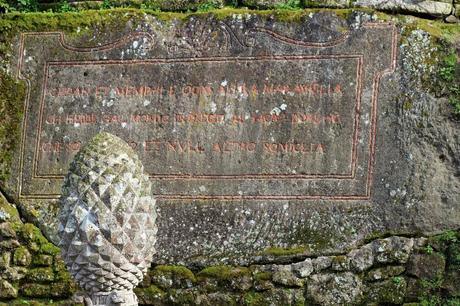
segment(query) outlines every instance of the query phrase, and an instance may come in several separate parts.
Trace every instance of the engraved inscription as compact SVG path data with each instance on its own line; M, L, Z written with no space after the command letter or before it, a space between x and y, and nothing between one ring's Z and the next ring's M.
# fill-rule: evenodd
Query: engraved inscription
M143 61L128 63L117 62L51 63L47 66L46 85L39 122L40 128L35 173L37 177L51 177L63 175L68 164L82 144L100 130L106 130L125 138L145 162L147 172L156 177L182 175L210 177L248 175L254 176L275 175L352 177L359 106L360 76L361 58L356 56L340 56L304 57L300 56L291 58L240 58L210 61ZM291 74L288 81L285 77L286 73Z

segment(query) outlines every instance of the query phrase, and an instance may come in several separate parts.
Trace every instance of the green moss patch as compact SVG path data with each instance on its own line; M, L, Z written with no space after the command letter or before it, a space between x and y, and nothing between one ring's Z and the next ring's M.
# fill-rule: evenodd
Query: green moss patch
M307 248L303 247L284 248L278 247L270 247L263 251L263 254L267 255L278 256L286 256L304 254L307 250Z
M197 274L198 278L213 278L223 280L231 280L243 276L248 276L251 274L249 269L245 267L235 267L224 265L218 266L212 266L204 269Z
M20 125L23 114L23 108L26 90L23 82L17 80L11 76L0 71L0 145L0 184L4 182L9 178L14 152L20 141ZM2 46L0 43L0 56Z

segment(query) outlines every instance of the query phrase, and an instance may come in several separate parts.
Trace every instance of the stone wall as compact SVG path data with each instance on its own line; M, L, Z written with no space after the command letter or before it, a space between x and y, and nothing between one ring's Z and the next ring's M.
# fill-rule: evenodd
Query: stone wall
M32 224L22 221L16 208L0 196L0 304L11 303L17 305L26 304L27 299L39 299L41 304L49 304L52 300L68 298L76 288L71 280L62 260L59 256L59 249L46 239L38 228Z
M342 16L351 28L366 20L392 22L398 26L398 70L384 85L386 92L394 94L381 112L379 129L380 153L385 157L378 162L388 175L377 181L379 201L355 208L345 205L332 206L322 202L316 208L310 203L302 203L309 211L294 233L292 223L285 226L290 230L289 243L273 243L257 246L249 253L239 237L233 239L232 252L241 256L162 257L153 266L136 292L142 305L292 305L383 304L460 305L460 245L458 197L458 135L460 103L458 56L460 51L457 25L402 15L393 16L365 10L323 10ZM0 188L10 201L0 197L0 304L22 305L77 304L82 302L81 296L65 270L57 248L42 235L52 227L58 205L39 199L29 207L25 199L17 199L14 192L5 181L9 179L20 133L25 84L15 79L10 70L15 62L13 51L18 33L36 31L64 31L69 43L87 42L100 35L103 39L96 44L108 43L142 26L172 24L206 19L204 3L217 7L224 3L196 1L191 9L202 10L195 15L134 10L88 11L77 14L11 14L0 20L0 113L3 117L0 129ZM170 250L184 250L190 246L197 253L205 249L183 235L175 230L168 215L206 225L219 223L222 209L196 202L193 210L184 205L164 205L158 220L164 231L159 233L163 240L158 252L163 256L168 245ZM348 1L319 1L297 2L241 1L240 5L254 7L298 8L305 6L349 7ZM322 10L287 10L259 11L271 22L273 16L280 20L298 24ZM234 229L252 221L246 202L228 203L236 211L231 224ZM217 17L237 24L244 14L258 15L258 10L213 10ZM264 224L270 225L274 222L265 213L281 214L295 212L293 208L302 206L287 202L259 213ZM228 242L227 236L216 238L214 227L199 231L208 233L218 247ZM173 10L186 10L185 1L163 1ZM262 225L254 236L265 233L270 238L281 232L275 227L271 233ZM404 180L399 178L405 165L411 165ZM227 233L227 224L221 221L222 233ZM159 9L155 1L148 8ZM211 241L194 237L199 243ZM380 11L393 9L377 7ZM452 9L455 3L446 2Z
M135 291L141 305L273 305L363 305L421 303L420 305L458 305L460 301L460 232L448 231L442 234L429 237L414 237L392 236L374 239L355 249L339 254L293 259L288 250L273 250L271 255L260 262L243 266L217 265L208 267L171 265L153 265L141 284ZM21 220L15 207L7 202L4 198L0 198L0 305L73 305L82 303L82 297L66 271L57 248L46 240L37 227Z
M374 240L348 253L302 259L293 263L284 261L281 254L273 258L275 263L270 263L236 267L228 266L212 266L193 272L184 266L156 266L149 273L141 287L136 290L141 304L166 305L273 305L380 305L412 303L420 303L424 305L458 305L460 301L460 256L459 233L451 231L438 236L413 238L397 236Z

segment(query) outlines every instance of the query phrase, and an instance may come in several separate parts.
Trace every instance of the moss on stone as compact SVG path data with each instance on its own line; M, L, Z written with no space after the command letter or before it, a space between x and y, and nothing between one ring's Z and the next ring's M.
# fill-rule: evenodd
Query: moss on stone
M168 265L159 265L155 267L151 273L151 275L162 275L166 274L185 279L189 279L193 282L197 281L196 280L195 276L191 270L184 266Z
M3 270L4 270L10 266L11 257L11 253L10 252L2 251L0 255L0 271Z
M20 290L21 295L25 297L37 297L41 298L48 297L50 293L51 289L51 285L29 283L31 284L26 284L21 287Z
M442 38L452 42L453 41L460 36L460 28L458 25L454 24L445 23L441 21L436 20L432 20L420 18L410 17L403 16L401 21L407 27L411 27L420 29L428 33L432 36L438 38Z
M391 279L382 282L374 283L369 285L369 291L366 297L366 302L375 302L381 304L388 305L386 304L395 305L393 304L399 305L403 303L406 292L407 286L406 280L402 276L397 278Z
M30 223L26 223L21 227L20 231L20 235L27 244L30 249L36 252L51 255L56 255L60 252L59 248L55 246L46 239L41 232L36 226Z
M66 268L63 260L59 257L55 257L53 269L55 273L55 277L56 281L65 282L70 282L71 280L70 274L69 273Z
M54 273L52 269L50 268L33 268L35 269L31 269L27 272L26 279L33 282L41 282L39 283L46 282L52 282L54 279Z
M15 150L20 141L20 125L23 114L23 104L25 97L26 90L24 82L20 81L5 73L0 71L0 145L0 183L3 183L8 180ZM6 205L0 204L2 208ZM2 198L0 202L5 202ZM0 49L0 55L2 50Z
M308 249L305 247L282 248L280 247L270 247L263 251L262 254L276 256L287 256L304 254Z
M10 222L16 223L20 221L19 214L17 210L14 206L7 202L7 201L0 193L0 210L8 214ZM2 93L0 91L0 97ZM17 228L14 229L17 230ZM1 100L0 102L1 104Z
M35 266L45 266L43 267L51 266L53 263L53 257L50 255L46 255L38 254L32 257L32 264Z
M254 274L254 280L260 281L267 280L271 280L272 276L272 274L273 273L264 271L265 272L258 272Z
M199 272L197 275L198 278L213 278L221 280L230 280L238 278L244 276L250 276L251 274L250 270L245 267L236 267L225 265L220 265L218 266L214 266L208 267Z
M250 306L254 306L267 305L265 304L266 302L264 296L262 293L253 291L248 291L250 292L246 292L243 297L243 301L244 305Z
M26 247L22 246L15 250L13 257L13 263L19 266L26 266L30 265L32 258L32 257L29 251Z
M69 280L67 281L55 282L51 285L51 289L50 296L56 297L60 298L71 297L73 293L77 290L77 287L74 282L73 282Z
M154 285L152 285L146 288L135 288L134 291L138 298L140 304L148 304L155 305L162 304L162 301L166 294L165 291L161 290L161 289Z

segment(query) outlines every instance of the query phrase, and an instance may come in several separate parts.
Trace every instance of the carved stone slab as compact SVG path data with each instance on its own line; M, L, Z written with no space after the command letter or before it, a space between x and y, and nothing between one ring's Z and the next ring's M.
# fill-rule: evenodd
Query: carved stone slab
M369 210L369 204L385 202L375 197L375 167L380 157L377 141L382 92L381 88L396 67L397 30L392 24L380 22L351 22L327 13L317 13L293 24L251 15L219 20L215 18L194 18L182 23L146 22L141 26L123 31L117 36L96 44L82 38L69 37L60 32L23 33L18 41L17 77L27 81L29 89L25 109L21 148L17 155L16 179L10 183L24 207L33 208L49 237L54 238L54 210L64 175L72 159L80 147L100 131L110 132L127 141L139 156L150 177L160 216L159 223L158 260L173 261L177 259L189 261L213 254L214 258L244 258L269 247L317 246L316 233L338 236L325 239L330 250L342 247L378 228L379 215Z
M141 157L154 184L155 195L165 199L320 199L346 200L369 199L371 193L379 83L381 76L392 71L395 63L395 29L389 24L365 23L359 31L346 31L324 42L301 40L283 34L280 30L251 26L235 31L224 23L217 23L203 36L190 38L205 41L195 49L185 41L182 46L168 46L152 33L140 32L125 36L115 42L95 48L83 48L67 44L63 33L24 33L21 39L21 57L18 68L21 77L29 80L30 90L26 112L21 163L18 191L20 198L55 198L59 196L59 186L70 161L81 146L99 131L108 131L121 137L131 145Z

